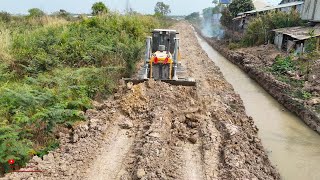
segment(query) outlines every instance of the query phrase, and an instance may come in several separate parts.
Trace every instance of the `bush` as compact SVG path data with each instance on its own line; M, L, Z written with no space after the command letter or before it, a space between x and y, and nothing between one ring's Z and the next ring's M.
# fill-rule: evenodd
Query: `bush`
M144 40L146 33L156 26L158 23L152 23L150 17L141 20L139 16L132 16L109 15L101 17L95 17L66 25L40 28L27 34L20 34L15 37L13 44L13 54L15 54L15 67L19 68L20 75L30 75L51 70L59 66L77 67L90 66L100 67L101 66L123 66L128 67L128 74L133 73L133 69L132 63L135 63L140 57L144 44Z
M284 58L282 57L277 57L275 62L272 66L271 68L272 72L279 75L283 75L287 73L288 71L292 71L296 70L296 67L290 56Z
M29 14L29 16L30 18L39 17L45 16L45 13L41 10L37 8L33 8L28 10Z
M267 42L268 40L273 41L274 34L271 31L271 30L279 28L298 26L302 25L303 23L298 12L294 11L292 11L289 13L279 11L275 12L270 12L270 13L259 16L251 21L249 24L247 29L245 33L244 39L243 41L245 45L250 46L255 45L259 45Z
M67 22L63 19L47 17L23 18L4 24L8 41L4 47L5 51L0 51L0 153L0 164L8 168L7 159L15 159L17 163L22 165L34 154L41 156L58 146L54 134L58 126L69 127L78 121L85 120L83 112L92 107L91 100L104 98L113 93L118 79L123 76L128 76L133 73L136 62L141 59L146 35L155 27L160 28L163 23L151 16L134 15L126 16L111 13L88 19L84 18L75 22Z
M224 26L230 28L232 27L233 22L232 18L233 20L233 17L231 13L228 8L224 8L221 13L222 15L220 19L220 23Z
M102 2L98 2L94 3L91 9L92 9L92 15L97 15L105 13L108 13L109 10L108 9L104 3Z
M312 94L306 91L302 90L295 90L297 91L293 92L293 95L298 98L303 100L307 100L311 98L312 96Z
M228 48L231 50L237 49L242 47L243 46L239 43L229 43Z
M2 12L4 11L0 12L0 21L6 22L7 23L11 21L11 14L7 12Z

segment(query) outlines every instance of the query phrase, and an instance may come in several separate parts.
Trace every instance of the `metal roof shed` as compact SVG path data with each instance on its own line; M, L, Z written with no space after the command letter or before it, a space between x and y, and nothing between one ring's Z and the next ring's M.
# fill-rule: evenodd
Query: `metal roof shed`
M320 22L320 0L305 0L305 2L302 14L302 18L303 20L307 20L311 21Z
M284 4L282 4L275 6L271 6L263 8L258 9L245 12L239 13L238 16L246 14L252 14L261 12L274 10L279 9L286 8L294 6L296 6L304 4L304 2L299 1L297 2L292 2Z
M273 30L274 32L284 34L289 36L297 40L305 40L311 38L310 34L309 34L313 29L314 31L314 37L316 37L320 36L320 27L304 27L298 26L300 27L295 27L285 28L275 29Z
M320 27L317 26L313 27L304 27L301 26L297 27L292 27L286 28L274 29L273 32L275 32L275 36L274 43L278 48L278 49L282 49L284 48L289 52L292 48L296 48L296 52L300 52L302 53L304 52L304 48L305 40L311 38L310 33L312 31L314 31L314 35L311 37L317 37L317 49L319 49L319 45L320 41L319 42L320 32Z

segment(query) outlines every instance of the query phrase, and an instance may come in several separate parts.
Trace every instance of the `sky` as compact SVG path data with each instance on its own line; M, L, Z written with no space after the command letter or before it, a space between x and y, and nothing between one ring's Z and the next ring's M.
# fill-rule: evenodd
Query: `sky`
M27 14L29 8L39 8L47 13L51 13L63 9L69 12L76 13L89 13L92 11L90 9L93 3L97 1L101 1L105 3L111 10L122 12L126 9L127 0L0 0L0 11L5 11L14 14ZM161 1L169 5L172 12L171 15L187 15L193 12L201 11L203 9L208 7L213 6L212 0L130 0L130 5L132 9L141 13L148 14L153 14L156 2ZM264 0L273 4L277 3L281 0Z

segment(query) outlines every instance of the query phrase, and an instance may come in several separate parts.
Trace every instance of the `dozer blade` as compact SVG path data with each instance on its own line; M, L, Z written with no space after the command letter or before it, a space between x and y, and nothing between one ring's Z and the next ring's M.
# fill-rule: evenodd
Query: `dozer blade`
M196 86L196 82L192 80L183 79L180 79L176 80L155 80L158 81L164 82L166 83L177 86ZM134 85L145 82L146 81L148 81L148 79L134 79L128 78L124 78L122 79L126 82L124 83L132 82Z

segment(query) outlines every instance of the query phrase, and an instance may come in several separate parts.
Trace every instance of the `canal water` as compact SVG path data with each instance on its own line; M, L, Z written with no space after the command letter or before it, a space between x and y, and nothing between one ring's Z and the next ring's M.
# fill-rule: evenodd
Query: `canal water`
M221 70L226 80L231 83L235 90L241 97L243 101L248 115L253 117L255 123L259 129L259 135L272 163L280 172L282 179L287 180L320 180L320 136L303 123L303 121L286 109L280 104L244 72L221 55L215 50L204 40L201 37L197 36L199 43L208 55Z

